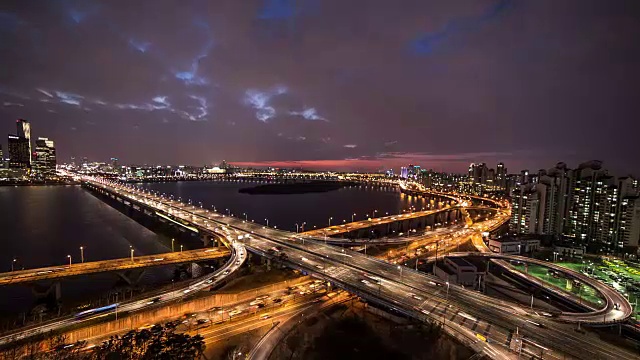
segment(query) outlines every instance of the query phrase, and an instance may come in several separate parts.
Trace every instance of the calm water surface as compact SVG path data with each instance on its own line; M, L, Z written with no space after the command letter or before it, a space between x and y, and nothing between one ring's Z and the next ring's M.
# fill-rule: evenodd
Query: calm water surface
M72 262L79 262L81 257L79 248L83 245L85 261L91 261L127 257L132 245L136 255L159 253L168 251L167 240L147 229L93 196L78 186L49 186L47 187L0 187L0 271L10 271L12 260L16 259L15 268L28 268L68 264L67 255L72 255ZM79 299L89 294L98 294L108 292L119 281L115 274L98 274L90 276L66 279L62 281L62 299ZM28 310L33 304L35 299L31 292L31 285L17 285L6 287L0 287L0 315L16 313ZM170 279L172 273L170 269L154 268L144 273L141 283L150 283Z
M296 223L300 225L306 221L306 229L328 226L330 216L333 225L351 221L351 217L355 212L354 220L362 220L367 216L382 216L387 213L396 214L412 207L421 208L426 205L422 199L406 196L391 188L356 186L323 193L291 194L282 195L266 194L246 194L237 192L242 188L255 186L255 183L220 181L222 182L184 182L144 184L143 187L180 198L184 201L190 201L195 205L212 209L214 205L218 212L226 213L228 208L230 213L240 218L247 216L248 220L264 223L269 219L269 225L292 231L296 230Z
M95 197L78 186L51 186L47 187L0 187L0 271L10 271L12 260L16 258L16 269L68 264L67 255L71 255L73 263L80 261L80 246L84 247L85 261L90 261L128 257L130 246L134 248L136 255L160 253L170 251L170 240L149 230ZM257 185L249 183L225 182L180 182L146 184L142 186L179 197L210 208L214 205L220 211L227 209L238 217L244 217L243 213L258 222L264 222L267 217L270 225L289 230L295 231L295 224L307 223L306 229L327 226L330 216L333 224L351 220L351 214L356 213L355 219L365 219L365 214L381 216L387 213L397 213L412 206L419 208L425 205L422 200L403 196L391 188L354 187L323 193L284 195L252 195L238 193L239 188ZM76 302L88 296L95 298L110 291L119 280L114 274L99 274L62 280L62 300ZM35 299L31 292L31 285L0 287L0 316L28 311L34 304ZM147 284L169 281L172 275L172 267L147 269L140 283Z

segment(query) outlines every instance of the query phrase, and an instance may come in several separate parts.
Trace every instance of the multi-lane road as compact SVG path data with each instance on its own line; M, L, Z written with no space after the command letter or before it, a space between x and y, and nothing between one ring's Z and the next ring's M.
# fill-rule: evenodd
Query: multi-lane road
M350 223L331 226L324 228L311 230L305 232L306 235L318 237L329 236L329 237L343 234L349 232L392 223L400 221L420 218L438 213L452 210L452 208L448 206L440 209L413 212L404 214L383 216L384 217L370 218L365 220L352 222Z
M609 322L616 322L629 317L632 313L633 309L625 297L614 289L601 282L591 278L583 274L561 266L541 260L522 256L498 254L492 253L465 252L461 253L450 253L446 256L453 257L478 257L490 259L497 259L538 265L546 267L562 273L570 278L575 279L594 288L605 299L605 306L594 311L583 313L561 313L555 318L560 321L573 322L580 322L586 324L592 323L597 324ZM533 282L542 287L546 286L544 282L532 276L527 276L528 280ZM566 293L552 289L547 286L548 291L553 291L560 296L565 297ZM519 274L523 274L506 263L507 270Z
M116 259L96 261L21 270L4 273L0 273L0 286L16 284L43 280L47 280L103 272L128 270L138 268L203 261L221 258L230 255L230 251L225 248L209 248L205 249L201 249L140 256Z
M196 293L199 291L213 287L222 282L228 276L241 267L247 257L246 249L242 244L235 242L226 234L216 234L223 236L229 245L231 255L228 261L214 272L203 276L195 280L167 290L146 293L144 297L120 303L113 307L92 309L83 311L81 316L77 315L63 317L55 320L21 329L17 331L8 333L0 337L0 346L16 341L52 331L59 331L69 327L87 323L96 318L116 313L122 314L156 306L160 304L174 301Z
M470 290L451 285L446 285L434 278L411 270L405 267L398 267L352 251L339 249L323 244L322 239L308 237L285 232L162 198L133 188L89 178L92 184L139 203L189 222L203 230L212 227L222 227L250 250L259 254L280 259L292 267L302 269L370 300L382 303L397 311L416 318L428 317L433 320L440 320L442 314L448 332L465 339L467 344L493 357L506 358L513 356L507 348L513 342L515 329L527 341L536 343L549 356L558 358L566 354L581 358L586 355L598 357L635 358L634 355L599 340L575 334L571 327L531 313L514 304L494 299ZM480 339L476 330L480 327L476 323L483 324L489 342ZM451 314L472 321L466 326L467 321L446 321Z

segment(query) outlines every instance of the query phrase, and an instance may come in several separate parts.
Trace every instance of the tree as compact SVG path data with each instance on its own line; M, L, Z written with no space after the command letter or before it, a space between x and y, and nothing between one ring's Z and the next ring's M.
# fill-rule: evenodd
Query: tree
M174 359L178 360L197 359L202 357L205 348L204 339L201 335L192 336L185 334L175 332L176 323L169 323L162 325L156 325L150 329L137 330L133 330L121 336L113 336L94 350L93 359L118 359L147 360L156 359L161 360L165 359L170 360Z
M295 354L296 350L300 349L301 345L302 345L303 341L301 334L297 332L296 332L288 336L286 340L286 344L291 353L290 358L293 358L294 354Z

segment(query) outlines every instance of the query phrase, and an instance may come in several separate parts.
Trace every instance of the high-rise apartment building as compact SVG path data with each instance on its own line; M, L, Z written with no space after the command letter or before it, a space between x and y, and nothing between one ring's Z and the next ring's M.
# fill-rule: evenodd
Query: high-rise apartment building
M507 170L504 164L504 163L501 162L497 164L497 165L495 173L495 185L502 189L505 189L507 184L506 185L507 175Z
M56 172L56 153L54 143L53 141L47 138L40 138L36 141L35 156L33 169L35 175L44 178L49 178L55 176Z
M488 170L485 163L471 163L469 169L469 178L472 183L479 184L485 184L487 179L487 174Z
M9 167L15 169L28 169L31 164L30 159L31 161L30 146L29 142L26 138L13 135L9 135L8 138L9 163Z
M542 170L533 176L526 171L521 172L517 182L526 182L517 186L511 191L512 215L510 230L517 233L548 235L571 241L576 245L588 246L591 251L610 251L632 246L637 247L640 239L640 203L637 199L639 194L638 181L631 177L616 178L608 174L600 161L590 161L579 165L577 169L569 170L565 163L558 163L555 167L548 170Z
M595 233L594 210L601 205L595 202L601 199L605 182L608 173L603 169L601 161L591 161L579 165L578 168L572 171L571 182L569 189L569 204L567 222L565 227L564 234L578 243L585 246L589 240L593 238Z
M616 243L617 249L622 249L626 247L633 247L637 248L639 246L640 238L640 197L636 195L623 198L620 203L620 207L617 224L618 236Z
M544 224L544 218L546 206L546 200L547 190L545 185L541 184L525 184L514 190L512 197L512 211L510 223L510 231L521 234L541 234Z
M31 133L31 129L30 124L27 120L22 119L18 119L16 122L17 132L17 136L23 138L27 140L28 148L29 165L31 165L32 159Z
M539 184L545 185L546 189L546 197L545 208L543 218L543 223L542 234L547 235L553 235L557 237L561 235L565 226L565 219L567 214L568 188L570 185L570 175L569 171L564 163L558 163L555 168L550 169L537 180Z

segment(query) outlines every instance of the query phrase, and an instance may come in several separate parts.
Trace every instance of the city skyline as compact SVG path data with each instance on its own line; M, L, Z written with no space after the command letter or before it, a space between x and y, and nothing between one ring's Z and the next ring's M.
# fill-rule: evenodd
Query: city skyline
M224 160L244 166L302 167L311 169L374 170L399 167L413 162L439 171L464 172L470 162L507 163L510 168L536 170L560 161L577 164L590 159L602 160L616 174L640 174L640 165L634 160L638 105L636 98L639 72L630 59L640 55L640 45L632 39L638 30L633 2L576 2L561 7L549 1L526 2L490 0L470 4L460 2L434 3L414 2L400 8L387 2L370 2L365 6L325 1L307 1L295 8L290 0L216 4L115 5L100 1L48 3L42 6L13 0L1 9L2 68L13 70L0 78L0 132L13 133L11 120L24 117L57 142L59 159L85 156L96 159L125 158L132 163L214 164Z

